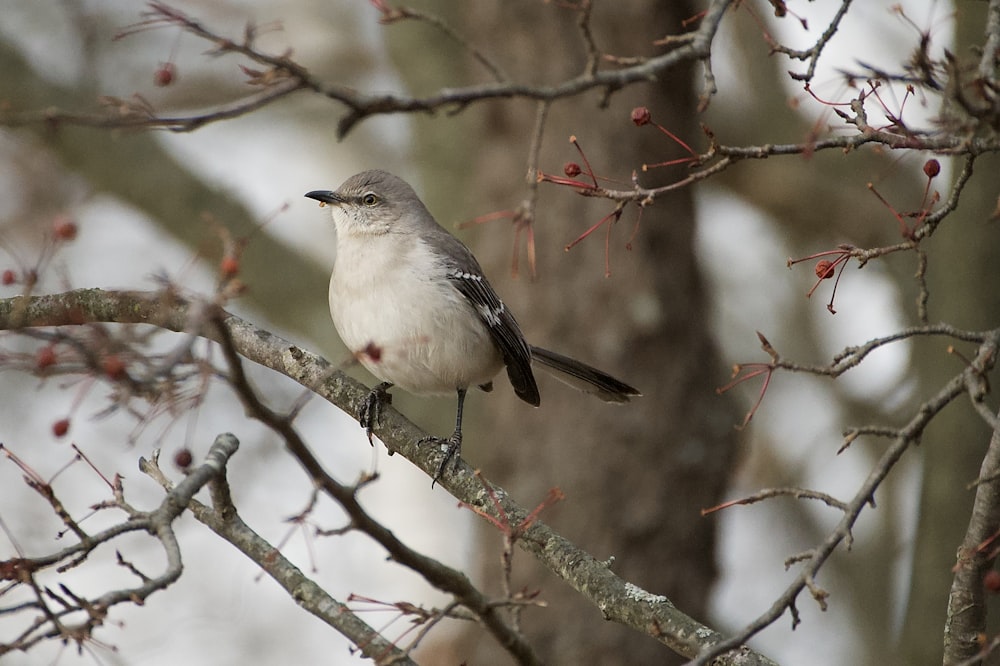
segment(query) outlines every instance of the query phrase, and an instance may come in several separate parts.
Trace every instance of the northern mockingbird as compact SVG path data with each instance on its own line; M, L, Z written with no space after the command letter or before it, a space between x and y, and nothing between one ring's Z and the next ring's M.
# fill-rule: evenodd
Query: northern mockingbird
M535 361L563 381L608 402L623 403L640 394L636 389L584 363L528 344L512 314L496 294L469 248L438 224L407 182L385 171L371 170L351 176L336 191L314 190L304 196L329 205L336 228L336 257L328 294L333 323L347 348L379 381L362 405L359 418L370 438L383 404L391 400L387 390L394 385L414 394L458 394L456 428L450 439L426 438L448 447L431 485L440 479L450 459L461 451L463 406L467 390L473 385L490 392L493 379L504 366L515 392L524 401L538 407L540 399L531 364Z

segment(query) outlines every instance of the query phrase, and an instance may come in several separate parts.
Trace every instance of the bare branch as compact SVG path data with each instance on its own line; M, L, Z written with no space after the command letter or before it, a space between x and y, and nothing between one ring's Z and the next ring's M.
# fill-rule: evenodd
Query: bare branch
M357 488L343 485L327 473L289 420L272 411L261 402L242 369L242 363L227 321L233 317L220 309L213 323L232 374L232 385L244 403L249 414L272 429L283 438L287 448L309 474L314 483L342 506L355 528L369 535L387 550L393 560L412 569L437 588L450 593L477 616L483 624L505 648L523 664L540 664L541 661L523 635L507 623L487 597L478 590L464 574L410 548L363 509L357 498Z
M826 560L841 543L850 538L852 529L865 507L873 502L876 490L908 449L919 441L928 423L946 406L965 392L970 377L981 376L994 366L1000 347L1000 329L985 334L975 357L967 368L947 382L939 391L920 405L907 423L899 429L886 431L893 439L850 501L844 516L839 523L808 556L795 579L769 608L735 635L701 654L691 662L691 666L701 666L709 663L717 656L737 647L759 632L779 619L788 610L795 616L795 601L803 590L810 587L815 576Z
M495 63L478 48L441 18L410 7L390 7L379 0L373 3L382 11L383 18L379 21L384 24L389 24L406 19L410 19L425 23L433 27L464 50L485 68L497 82L503 82L508 79L499 66Z
M258 565L280 585L305 609L350 639L366 657L374 659L377 663L414 664L403 652L357 616L348 606L335 599L282 555L279 549L262 538L241 519L231 499L228 483L223 471L209 483L213 506L208 507L192 499L188 507L196 519L237 548ZM152 461L140 460L140 469L163 486L168 492L172 492L172 484L160 470L155 457ZM231 438L235 443L235 436L221 436Z
M665 597L649 593L615 575L605 562L598 560L539 521L533 521L516 543L602 610L606 618L645 633L689 658L717 644L729 646L718 653L739 647L714 630L683 614ZM0 300L0 329L20 329L37 326L80 325L90 322L147 323L175 331L190 331L187 315L193 305L175 294L103 291L98 289L85 289L58 294ZM343 505L355 526L378 540L394 559L424 575L430 583L453 594L485 621L497 623L490 628L499 636L507 634L494 603L480 594L462 574L412 550L374 520L358 504L352 488L342 485L327 474L285 418L260 409L254 416L274 419L268 424L283 436L289 449L323 490ZM351 414L369 390L331 367L326 361L221 309L214 325L207 324L198 334L230 346L234 353L286 375ZM431 476L436 472L441 452L416 445L426 434L388 405L374 431L390 450L401 453ZM487 514L499 519L493 500L465 462L459 460L455 472L439 482L454 496ZM531 516L495 484L490 484L508 520L517 525ZM772 664L766 657L743 650L719 659L720 664ZM521 649L505 643L508 650Z
M775 44L773 48L775 52L782 53L791 58L803 61L808 61L807 70L803 73L788 72L792 79L808 82L813 78L818 61L829 42L837 32L843 19L849 10L852 0L842 0L839 8L816 43L807 50L794 50L784 46Z
M348 110L338 123L338 136L343 137L359 122L370 116L392 113L433 112L442 109L461 110L474 103L490 100L520 98L548 101L574 97L594 89L606 90L607 95L634 83L656 80L659 74L682 62L709 60L712 42L726 10L734 0L712 0L698 28L684 44L664 54L621 69L586 72L571 79L554 84L537 86L505 81L443 90L426 97L414 97L398 94L377 94L365 93L343 85L321 83L288 56L272 56L257 50L248 39L241 42L221 36L185 14L160 2L150 3L151 9L168 21L213 44L217 52L239 53L255 62L267 65L274 70L276 82L262 95L211 112L182 117L159 117L150 110L124 103L125 112L116 114L84 114L56 109L24 113L0 112L0 125L13 126L38 123L53 124L65 123L99 127L140 128L162 128L177 132L192 131L214 121L236 117L302 89L311 90L343 104Z
M981 479L992 479L978 484L971 516L963 542L959 550L950 593L944 635L944 663L960 663L981 654L982 646L981 636L986 636L986 591L983 577L992 569L998 551L995 541L1000 531L1000 480L996 476L1000 469L1000 429L994 429L979 475Z
M0 570L5 578L28 584L35 591L36 601L27 604L0 608L0 615L9 614L32 606L43 613L43 618L30 626L11 642L0 644L0 655L15 650L25 650L48 638L71 640L79 644L91 639L92 630L104 623L110 608L120 603L141 603L154 593L167 588L179 578L183 569L180 550L173 528L173 522L186 508L197 491L219 474L239 446L234 436L221 434L211 448L205 462L169 491L158 508L149 512L133 512L126 521L81 539L76 543L52 554L29 558L19 558L0 563ZM34 580L38 572L61 563L60 569L77 565L99 546L131 532L145 532L154 536L162 546L166 561L165 570L157 576L140 575L141 585L113 590L91 599L77 595L63 585L61 589L65 597L58 598L59 609L52 608L45 601L46 596ZM129 565L130 570L138 574L137 570ZM82 620L71 619L82 615Z

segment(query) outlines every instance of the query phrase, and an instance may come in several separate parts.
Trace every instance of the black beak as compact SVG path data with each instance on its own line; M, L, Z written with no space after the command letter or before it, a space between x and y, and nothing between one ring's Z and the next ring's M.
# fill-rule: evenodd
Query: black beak
M334 205L341 203L343 201L335 192L327 190L315 190L307 193L304 196L318 201L324 203Z

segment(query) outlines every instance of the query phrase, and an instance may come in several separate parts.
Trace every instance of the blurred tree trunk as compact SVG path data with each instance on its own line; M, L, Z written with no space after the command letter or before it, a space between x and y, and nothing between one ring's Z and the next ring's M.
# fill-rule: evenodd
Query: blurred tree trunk
M566 188L542 184L536 221L539 279L531 282L522 248L520 279L509 280L512 229L498 222L465 235L532 342L586 360L638 386L645 396L624 407L608 406L541 376L542 406L536 411L519 402L504 384L486 400L476 396L469 402L481 425L470 429L463 455L512 492L525 507L542 500L551 487L561 486L568 498L541 518L600 558L615 556L614 571L650 591L665 595L686 612L705 620L706 602L716 575L714 520L700 517L699 509L717 503L733 465L737 416L728 399L715 396L714 389L725 374L709 331L707 296L693 249L694 209L691 190L677 192L646 210L631 252L623 250L637 218L632 207L611 232L611 278L604 276L604 229L567 253L562 248L613 208L609 203L582 198ZM657 121L697 144L698 136L694 68L683 68L657 82L615 94L602 112L598 93L555 105L548 119L540 167L560 175L564 162L581 160L567 139L576 134L597 174L619 179L626 188L633 168L683 155L681 149L651 127L636 128L628 117L633 106L648 105ZM417 133L440 162L440 146L458 146L453 173L427 185L442 201L441 180L456 205L465 202L467 216L516 207L525 195L524 174L537 105L521 100L468 110L464 126L440 123ZM522 625L546 659L556 663L632 664L664 662L670 655L662 645L602 619L600 613L521 554L516 557L513 585L539 591L549 610L527 609ZM487 51L515 55L501 62L508 75L519 80L550 81L579 72L586 60L574 12L548 3L499 4L451 16ZM596 41L606 53L654 52L653 40L681 29L681 21L697 14L692 3L599 3L591 22ZM497 646L475 630L456 643L438 663L504 663ZM480 530L480 575L489 589L499 593L499 537L493 529ZM684 176L680 168L640 174L644 184L662 184Z

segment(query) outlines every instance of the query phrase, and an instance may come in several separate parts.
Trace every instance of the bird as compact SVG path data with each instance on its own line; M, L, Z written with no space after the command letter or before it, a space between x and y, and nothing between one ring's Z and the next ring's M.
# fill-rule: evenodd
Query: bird
M467 392L472 386L491 392L494 379L504 368L517 397L537 408L540 397L532 366L539 365L564 382L610 403L624 403L641 394L636 388L580 361L527 343L516 320L487 279L476 258L466 245L439 224L408 182L384 170L367 170L350 177L335 190L314 190L303 195L330 208L336 236L336 254L329 286L329 304L332 321L343 343L359 362L379 380L359 407L359 421L371 439L384 405L392 401L388 390L394 386L416 395L457 394L456 425L450 438L426 437L420 441L442 444L445 453L432 480L432 486L442 478L450 460L460 459L463 409Z

